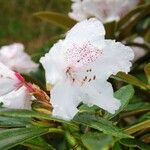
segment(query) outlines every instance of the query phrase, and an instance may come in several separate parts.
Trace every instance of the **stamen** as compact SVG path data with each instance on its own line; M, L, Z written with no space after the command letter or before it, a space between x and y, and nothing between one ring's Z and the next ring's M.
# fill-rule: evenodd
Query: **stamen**
M88 81L89 83L91 81L91 77Z
M87 67L88 67L89 64L94 62L95 61L101 56L103 51L95 47L88 41L84 43L83 44L78 46L75 42L69 49L68 48L65 54L65 60L67 64L66 72L67 78L69 78L71 82L73 82L77 84L82 85L86 83L96 79L96 77L93 73L92 70L93 72L92 68L88 68ZM85 70L84 68L85 67L88 69ZM81 75L80 73L81 70Z
M92 70L93 69L90 69L86 70L86 72L91 72Z
M81 67L84 65L86 65L93 62L99 57L101 56L102 52L102 50L100 50L92 45L88 40L87 42L86 42L82 45L79 46L75 43L73 44L71 48L67 49L66 53L65 54L65 59L68 64L68 65L72 65L76 68Z
M97 79L96 78L95 74L93 77L93 80Z
M82 80L86 81L87 80L87 76L84 76L86 77Z

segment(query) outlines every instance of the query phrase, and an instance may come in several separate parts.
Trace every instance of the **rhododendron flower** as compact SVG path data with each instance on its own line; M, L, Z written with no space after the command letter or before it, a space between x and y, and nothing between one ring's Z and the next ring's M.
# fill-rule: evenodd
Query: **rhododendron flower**
M78 111L77 107L81 101L82 102L89 105L89 106L96 105L111 113L115 113L115 112L120 106L120 101L113 96L113 89L111 84L107 80L111 74L115 74L120 71L129 72L131 65L130 59L131 61L134 56L132 49L120 43L113 40L104 40L105 32L104 28L101 22L96 19L92 18L93 19L86 20L76 24L66 35L66 39L58 41L45 56L41 58L41 62L45 70L47 82L54 85L51 91L51 101L53 108L53 115L66 119L71 119Z
M69 14L70 17L78 21L80 21L91 17L95 17L102 21L103 22L107 22L115 20L118 20L126 14L131 10L138 4L139 0L72 0L73 2L72 7L71 5L72 10Z
M1 86L0 91L0 96L1 96L8 93L21 87L23 84L24 79L17 73L11 70L3 64L1 62L0 64L0 88Z
M23 77L18 73L11 70L7 67L4 64L0 63L0 97L0 102L3 102L4 106L10 108L30 108L31 106L31 97L30 93L32 92L32 87L30 83L26 83Z
M18 43L15 43L10 45L4 46L2 46L0 50L0 62L1 62L7 66L11 69L20 73L26 73L24 74L31 72L31 71L33 72L37 71L39 65L32 61L30 57L27 53L24 52L24 46L22 44Z
M4 107L10 108L21 109L31 109L31 105L32 101L31 102L32 97L30 93L26 87L24 86L21 87L17 90L13 90L13 91L5 95L0 97L0 102L2 102Z

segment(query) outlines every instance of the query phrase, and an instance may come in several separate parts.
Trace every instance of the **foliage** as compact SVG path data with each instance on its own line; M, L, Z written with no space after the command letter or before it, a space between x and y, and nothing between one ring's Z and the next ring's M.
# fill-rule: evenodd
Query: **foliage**
M150 128L150 105L149 101L150 93L150 29L150 3L147 1L138 6L117 22L116 21L110 22L105 24L106 32L106 38L113 39L117 39L117 41L125 41L127 45L133 46L134 45L144 48L147 53L148 54L133 63L133 67L129 75L121 72L116 75L111 76L110 80L114 86L115 92L114 96L121 100L121 108L113 115L112 115L95 106L89 107L83 104L79 105L79 113L70 121L56 118L51 115L43 103L39 103L33 104L31 111L27 110L7 109L0 105L0 149L16 149L55 150L55 149L62 150L70 149L83 150L107 150L111 149L115 150L132 149L137 149L146 150L150 149L148 145L150 142L150 133L148 133ZM64 14L56 12L56 9L55 12L51 11L44 11L36 12L31 16L34 18L48 22L51 25L46 24L47 28L53 28L53 33L54 37L49 37L42 48L36 49L36 52L31 52L32 59L38 62L39 58L45 54L50 46L61 37L63 37L63 33L71 28L76 22ZM45 86L44 72L41 66L37 74L30 74L29 76L25 76L29 81L33 81L45 91ZM143 37L145 41L143 44L138 44L133 41L134 38L139 36ZM57 6L66 3L68 7L71 4L62 0L53 5ZM19 30L19 24L17 21L16 30ZM30 33L27 27L24 31ZM0 36L6 33L2 33L0 28ZM57 8L58 12L60 10L60 6Z

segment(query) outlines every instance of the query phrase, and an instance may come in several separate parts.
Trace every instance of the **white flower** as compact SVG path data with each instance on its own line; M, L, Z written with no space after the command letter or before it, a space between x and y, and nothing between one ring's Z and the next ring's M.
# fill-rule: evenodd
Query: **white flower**
M34 72L37 71L38 67L38 64L37 64L31 60L30 56L26 53L24 51L24 46L22 44L18 43L15 43L10 45L4 46L2 46L0 50L0 62L1 62L7 66L11 69L20 73L28 73L32 71Z
M31 106L31 97L30 93L32 90L31 84L25 82L24 78L18 73L11 70L7 67L4 64L0 63L0 97L0 102L3 102L4 106L10 108L17 108L24 109L22 108L29 109Z
M77 107L81 101L90 106L97 105L110 113L114 113L120 106L120 101L114 98L112 85L107 81L110 75L115 74L120 71L129 72L131 65L130 59L131 61L134 56L132 49L120 43L113 40L104 40L105 32L104 28L101 22L93 18L88 20L83 21L75 25L67 34L65 39L60 41L53 46L49 52L40 60L45 70L47 82L54 85L53 89L51 91L51 101L53 108L53 115L66 119L71 119L78 111Z
M78 21L80 21L91 17L95 17L102 21L103 22L107 22L111 21L116 20L118 21L120 18L126 14L131 10L138 4L139 0L72 0L73 3L71 7L72 8L72 12L69 13L69 16L74 19Z
M29 92L27 88L24 86L23 86L17 90L15 90L5 95L0 97L0 102L2 102L4 107L18 109L31 109L31 105L32 101L31 102L32 97Z
M4 65L5 64L0 63L0 88L1 86L0 91L0 96L1 96L10 92L17 89L21 86L22 86L23 82L23 78L20 77L18 73L14 72Z

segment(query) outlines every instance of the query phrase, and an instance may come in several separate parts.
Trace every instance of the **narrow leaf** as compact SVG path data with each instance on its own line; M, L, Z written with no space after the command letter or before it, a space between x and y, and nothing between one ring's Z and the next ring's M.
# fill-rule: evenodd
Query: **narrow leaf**
M23 118L16 118L10 117L0 116L0 127L24 127L30 124L31 124L31 119L30 118L24 119L26 118L21 119Z
M139 14L142 10L143 12L143 8L144 9L148 6L144 4L145 5L140 5L131 11L123 17L122 17L118 23L118 28L119 28L127 23L128 21L129 20L134 16L137 14Z
M117 142L113 145L112 150L122 150L121 145L119 142Z
M85 125L86 126L90 127L94 129L96 129L103 132L103 133L107 134L120 138L124 138L131 137L131 136L127 134L117 127L112 124L113 123L105 119L98 116L96 116L93 114L87 113L87 112L85 113L80 113L75 116L73 120L74 122Z
M117 24L116 21L111 21L113 22L109 22L104 24L106 32L106 36L105 34L106 39L114 39L116 28Z
M149 85L150 83L150 63L146 65L145 65L144 69L146 76L148 80Z
M64 120L57 118L53 117L53 116L37 112L29 110L25 110L19 109L21 110L17 109L12 109L2 108L4 109L0 109L0 115L3 116L16 117L27 118L31 118L35 117L33 118L43 119L47 120L54 121L62 123L68 124L72 126L76 127L76 125L72 123L65 120Z
M121 138L120 143L128 147L136 147L142 150L149 150L150 148L150 146L139 140L135 139L122 139Z
M13 147L25 141L39 136L45 134L49 132L49 129L47 128L40 128L36 127L32 127L30 128L17 128L13 129L1 130L0 133L0 149L5 149L5 150Z
M135 77L129 74L123 73L124 72L120 72L115 76L117 77L123 81L130 84L134 85L141 88L142 89L147 90L148 89L147 85Z
M124 110L124 111L121 115L121 119L123 117L130 116L141 113L150 111L150 104L148 103L143 102L139 102L134 104L129 104Z
M142 115L139 119L139 121L141 121L150 120L150 110L149 112Z
M106 149L110 147L113 142L113 138L111 136L100 133L86 133L88 134L84 134L81 138L82 141L85 146L88 150L104 150L106 147Z
M24 142L22 145L26 146L32 149L33 150L55 150L55 148L54 148L50 145L44 141L45 140L40 137L37 138L35 138Z
M75 25L76 21L74 20L73 20L67 16L64 15L59 13L47 11L43 11L35 13L32 15L48 22L52 24L57 25L64 28L70 28Z
M129 134L132 134L144 129L146 129L150 127L150 120L146 120L146 121L141 122L130 127L124 130Z
M134 28L138 23L138 22L146 16L150 15L149 8L150 10L150 5L147 5L142 11L135 16L133 17L132 18L130 21L125 21L129 24L125 24L119 31L120 35L119 33L119 40L123 40L124 39L130 35L132 34L130 33L133 33Z

